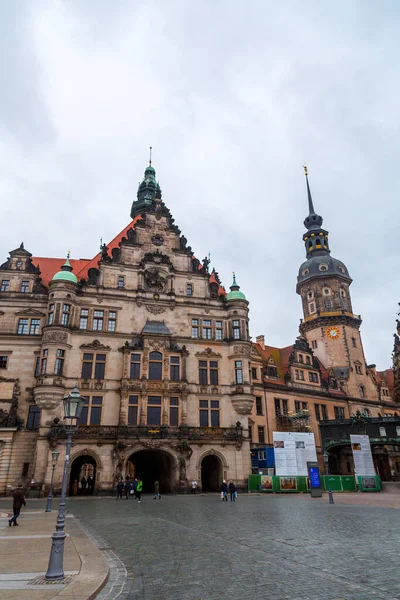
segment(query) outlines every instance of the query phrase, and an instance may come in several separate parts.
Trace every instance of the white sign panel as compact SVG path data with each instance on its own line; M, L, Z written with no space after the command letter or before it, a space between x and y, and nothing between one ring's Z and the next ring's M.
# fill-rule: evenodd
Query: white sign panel
M354 461L355 473L358 476L376 476L371 450L369 435L350 435L352 449Z
M314 433L286 432L273 432L273 437L276 475L281 476L308 476L307 461L317 461L317 457L315 445Z

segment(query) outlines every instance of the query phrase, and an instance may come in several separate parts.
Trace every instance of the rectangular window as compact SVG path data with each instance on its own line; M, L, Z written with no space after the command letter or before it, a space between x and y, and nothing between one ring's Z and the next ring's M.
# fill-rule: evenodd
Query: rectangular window
M17 334L22 335L28 334L28 319L19 319Z
M10 280L2 280L1 285L0 291L3 292L8 292L9 290Z
M252 377L253 380L257 380L258 379L257 372L257 368L253 367L252 367L251 371Z
M159 426L161 423L161 397L157 396L149 396L147 402L147 425L152 426Z
M9 356L0 356L0 369L7 369L8 357Z
M274 400L275 412L276 417L282 416L281 415L281 403L279 398L275 398Z
M234 320L233 323L233 339L240 339L240 324L238 320Z
M211 405L210 415L211 419L211 427L219 427L220 425L219 405L219 401L214 401L212 399L210 403Z
M301 411L301 403L299 401L295 401L295 411L296 413Z
M186 295L188 296L192 296L193 294L193 284L189 283L187 283L186 286Z
M22 281L21 284L20 291L23 293L29 293L30 282L28 281Z
M88 328L88 324L89 310L87 309L81 309L80 316L80 320L79 329L83 330L87 330Z
M256 415L261 416L263 415L262 402L262 397L256 397Z
M304 371L296 369L295 370L295 376L296 380L299 380L304 381Z
M273 378L277 378L278 376L278 374L277 367L273 366L268 366L267 369L267 376Z
M48 325L52 325L54 321L54 312L55 306L54 304L50 304L49 306L49 310L47 322Z
M28 476L29 467L30 463L23 463L23 467L21 477L23 477L23 478Z
M90 425L99 425L101 424L102 402L102 397L100 396L93 396L91 399L90 421Z
M162 353L155 351L149 353L149 363L148 376L149 380L155 380L159 381L163 379L162 358Z
M236 384L243 384L243 376L242 361L235 361L235 380Z
M199 320L197 319L192 319L192 332L191 337L195 339L198 339L199 337Z
M332 307L332 303L331 299L325 299L324 304L325 304L325 308L327 309L331 309Z
M117 313L114 311L109 311L108 316L108 324L107 328L109 332L115 332L116 330L116 321Z
M355 349L357 347L356 344L356 338L352 337L351 340L352 338L352 345Z
M93 361L94 355L90 353L84 353L83 357L82 370L81 378L84 379L92 379Z
M266 450L261 450L259 451L258 452L258 460L261 461L265 461L266 459Z
M208 383L208 372L207 365L208 367L207 361L199 361L199 384L202 385L207 385Z
M222 340L223 338L223 326L222 321L216 321L215 324L215 339L218 340Z
M218 370L218 362L216 361L210 361L209 364L209 372L210 384L213 385L218 385L219 381Z
M212 339L212 333L211 320L203 320L203 338L206 339Z
M106 354L96 354L95 368L94 375L94 379L99 380L103 380L105 376L105 372Z
M317 342L318 341L314 340L312 342L312 349L316 349L317 347Z
M103 329L104 315L104 311L102 310L95 310L93 314L93 322L92 329L95 331L102 331Z
M61 321L61 325L66 326L69 324L70 316L70 312L71 306L68 304L63 304L63 307Z
M310 303L309 306L309 311L311 314L315 313L316 309L315 310L315 305L314 303Z
M314 407L316 419L318 422L321 421L321 417L320 406L319 404L315 404Z
M328 420L327 409L326 405L321 405L322 419L323 420Z
M131 425L137 426L138 424L138 396L134 395L130 395L129 397L128 414L128 424Z
M61 349L58 349L56 354L55 373L57 375L62 375L63 373L64 366L65 350Z
M307 355L306 358L306 364L311 365L311 360L310 356Z
M125 287L125 277L119 274L118 279L117 287L121 289Z
M308 402L302 402L302 410L304 411L308 410Z
M335 418L336 420L340 420L345 418L345 414L344 407L341 407L335 406L334 409Z
M40 326L40 319L31 319L30 326L29 334L32 335L37 335L39 334Z
M318 375L317 373L309 372L309 381L311 382L318 383Z
M38 356L36 357L35 366L34 375L35 377L39 375L40 373L40 356Z
M84 404L79 421L79 426L88 424L89 408L89 397L84 397L83 395L84 400Z
M265 444L265 428L261 426L258 426L258 442L261 443Z
M200 427L206 427L210 426L213 427L220 427L219 405L219 401L199 400L200 416Z
M139 354L131 354L130 367L130 379L134 379L139 380L141 376L141 355Z
M42 374L42 375L46 373L47 366L48 350L49 349L43 349L42 352L42 357L41 361L40 374Z
M179 410L179 398L177 397L172 397L170 398L169 419L169 425L172 426L178 426Z
M200 411L199 409L200 423L200 427L208 427L209 423L208 418L209 413L208 409L209 405L208 400L201 400L199 401L199 405Z
M173 381L179 381L180 379L180 359L179 357L171 356L170 359L170 380Z
M356 364L355 366L355 370L357 374L362 374L361 366Z
M288 414L288 400L284 399L282 399L282 411L283 415L287 416Z
M28 416L26 425L26 429L32 430L37 429L39 428L40 422L40 412L41 414L40 408L36 405L30 405L29 408Z

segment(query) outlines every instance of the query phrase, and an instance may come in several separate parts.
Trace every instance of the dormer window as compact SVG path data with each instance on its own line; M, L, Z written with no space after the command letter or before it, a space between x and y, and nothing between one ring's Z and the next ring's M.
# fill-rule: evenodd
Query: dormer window
M323 294L326 295L330 295L331 291L330 293L330 288L326 287L323 290Z
M319 270L322 271L327 271L328 269L328 265L326 264L320 264L319 266Z
M304 269L302 272L302 276L304 277L308 276L309 272L309 269Z
M345 270L343 266L342 265L338 265L338 269L341 273L345 273Z
M21 260L17 260L16 264L16 268L22 268L23 264Z
M30 283L29 281L22 281L21 284L20 291L23 293L29 293Z
M10 280L2 280L1 285L0 291L3 292L8 292L9 290L10 284Z
M314 292L310 291L311 292L308 292L307 297L310 301L311 300L314 298Z
M311 363L311 361L310 356L306 356L306 364L310 365Z
M301 355L300 353L298 356L298 360L301 364L302 363L304 362L303 357L302 353Z

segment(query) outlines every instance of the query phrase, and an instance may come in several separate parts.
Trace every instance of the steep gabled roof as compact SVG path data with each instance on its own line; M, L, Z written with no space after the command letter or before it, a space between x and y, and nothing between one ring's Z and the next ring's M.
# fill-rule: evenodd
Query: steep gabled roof
M54 275L61 270L62 265L65 263L65 258L32 257L32 262L35 266L40 268L41 276L42 281L43 285L48 286ZM76 274L87 265L90 261L90 259L69 259L74 273Z

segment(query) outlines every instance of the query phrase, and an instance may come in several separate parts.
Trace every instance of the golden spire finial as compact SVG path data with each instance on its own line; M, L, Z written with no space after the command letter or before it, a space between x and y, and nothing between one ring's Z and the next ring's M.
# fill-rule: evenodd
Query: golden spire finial
M308 175L308 170L306 165L303 165L304 171L306 178Z

